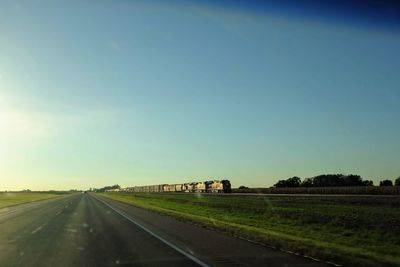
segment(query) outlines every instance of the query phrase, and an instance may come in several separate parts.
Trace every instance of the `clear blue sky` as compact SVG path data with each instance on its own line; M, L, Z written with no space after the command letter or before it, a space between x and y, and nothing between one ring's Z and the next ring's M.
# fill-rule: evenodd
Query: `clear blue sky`
M328 12L319 9L304 11L304 6L280 5L221 1L217 3L190 1L159 2L122 1L1 1L0 11L0 189L63 189L97 187L117 183L123 186L228 178L236 186L270 186L278 180L296 175L304 178L324 173L354 173L375 181L400 176L400 87L400 32L396 23L345 14L340 11Z

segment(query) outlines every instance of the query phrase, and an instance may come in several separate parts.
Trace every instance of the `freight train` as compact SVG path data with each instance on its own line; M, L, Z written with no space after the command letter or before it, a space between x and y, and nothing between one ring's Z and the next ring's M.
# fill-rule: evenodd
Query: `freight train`
M214 180L212 181L198 182L194 182L178 184L164 184L158 185L138 186L122 188L117 191L126 192L131 192L138 193L145 192L154 193L165 192L188 193L231 193L231 185L229 180Z

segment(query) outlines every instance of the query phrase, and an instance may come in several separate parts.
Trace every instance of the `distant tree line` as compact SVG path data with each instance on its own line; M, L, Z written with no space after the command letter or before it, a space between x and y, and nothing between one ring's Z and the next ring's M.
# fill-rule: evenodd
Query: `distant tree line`
M323 174L310 178L306 178L303 180L299 177L295 176L284 180L279 180L273 187L327 187L350 186L373 186L373 180L363 180L362 176L352 174L348 175L338 174ZM393 182L389 178L384 180L380 181L379 186L393 186ZM400 186L400 176L395 181L394 186Z
M391 181L393 180L387 179L380 181L379 185L382 186L393 186L393 182ZM400 186L400 177L396 179L395 178L395 183L394 185L396 186Z

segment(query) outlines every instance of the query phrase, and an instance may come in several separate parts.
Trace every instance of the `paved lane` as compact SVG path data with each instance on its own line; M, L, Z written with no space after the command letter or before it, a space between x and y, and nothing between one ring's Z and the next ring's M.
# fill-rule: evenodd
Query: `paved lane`
M98 201L85 194L76 194L65 198L43 203L40 208L29 211L17 212L0 217L0 266L167 266L199 266L192 261L150 235Z
M127 204L89 194L80 194L17 206L5 211L0 211L0 266L136 266L198 266L202 264L206 266L276 266L295 267L305 266L309 267L326 266L325 264L257 245L163 215L137 208Z

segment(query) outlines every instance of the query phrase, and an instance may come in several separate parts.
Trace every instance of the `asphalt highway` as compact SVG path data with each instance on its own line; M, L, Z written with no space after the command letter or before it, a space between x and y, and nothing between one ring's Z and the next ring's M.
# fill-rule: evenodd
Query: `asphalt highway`
M145 266L288 266L308 266L312 267L329 265L323 263L255 244L163 215L134 207L130 205L89 194L78 193L54 199L20 205L0 210L0 266Z

